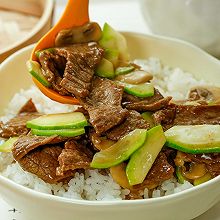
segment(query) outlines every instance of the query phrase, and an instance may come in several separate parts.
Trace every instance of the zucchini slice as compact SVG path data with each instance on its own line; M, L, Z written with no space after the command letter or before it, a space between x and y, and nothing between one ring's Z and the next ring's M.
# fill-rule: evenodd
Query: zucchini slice
M205 153L209 153L220 152L220 125L188 125L184 126L175 126L166 131L165 134L167 140L166 145L172 148L179 150L183 152L194 154Z
M115 72L115 74L116 76L121 75L127 74L133 71L135 68L134 66L127 66L123 67L118 67Z
M115 77L114 68L113 64L108 60L104 58L103 58L97 67L95 71L95 74L101 77L108 78L112 79L113 78Z
M154 87L151 83L147 83L135 85L125 83L121 83L124 87L124 91L129 94L133 95L137 97L143 98L150 97L154 95Z
M80 112L74 112L70 113L66 113L52 114L44 115L27 122L26 126L29 128L33 129L44 130L49 130L64 129L81 128L88 125L87 121L84 115Z
M50 87L51 86L50 82L46 79L42 72L41 67L39 63L35 61L30 60L28 61L27 61L26 65L29 72L29 73L43 85L47 87Z
M11 152L12 149L14 144L18 139L18 137L14 137L10 138L2 144L0 146L0 152Z
M85 129L83 128L80 128L76 129L68 129L52 130L43 130L33 129L31 130L33 134L40 136L47 136L58 135L64 137L73 137L81 135L85 133Z
M144 129L135 129L135 130L131 132L127 135L125 136L117 142L110 147L95 154L92 161L90 165L93 168L108 168L119 164L124 161L128 159L132 153L133 153L139 148L142 146L145 140L147 131Z
M162 148L166 141L166 139L161 125L159 125L147 131L147 136L145 142L142 147L137 150L137 151L133 153L130 159L126 168L126 174L130 185L134 185L142 183L153 164L155 160Z

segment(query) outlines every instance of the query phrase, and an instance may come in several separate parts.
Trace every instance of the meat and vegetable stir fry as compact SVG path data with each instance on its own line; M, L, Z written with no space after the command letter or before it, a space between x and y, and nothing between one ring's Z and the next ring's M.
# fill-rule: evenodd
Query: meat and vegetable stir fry
M75 112L46 115L39 114L31 99L20 111L16 116L6 123L0 122L0 137L5 138L6 142L0 146L0 152L12 152L14 160L18 162L23 169L36 175L47 183L67 182L77 172L83 172L88 169L100 169L104 173L110 173L112 177L122 188L129 189L130 193L126 199L138 199L143 197L140 192L147 188L151 191L161 185L164 181L174 177L182 184L185 179L195 185L200 184L220 174L220 105L219 101L220 88L208 87L192 88L187 100L172 101L172 97L164 97L152 84L153 75L130 61L125 38L107 24L101 29L97 23L89 23L81 27L61 31L57 36L54 48L47 48L36 53L38 61L28 61L28 68L33 77L46 87L62 95L74 97L78 99L80 106Z

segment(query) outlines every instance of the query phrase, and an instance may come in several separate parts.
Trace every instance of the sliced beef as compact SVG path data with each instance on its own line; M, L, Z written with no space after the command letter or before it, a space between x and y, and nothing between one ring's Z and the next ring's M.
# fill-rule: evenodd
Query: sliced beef
M94 70L101 60L104 54L104 50L95 42L90 42L92 43L76 44L68 47L64 47L56 48L51 52L46 51L41 53L39 58L43 71L43 73L49 82L51 82L53 89L62 95L68 95L70 94L76 97L88 97L92 79L94 74Z
M32 100L33 99L29 99L21 109L20 109L18 114L25 113L34 113L38 112L36 107Z
M116 141L120 139L126 135L130 132L136 129L146 129L150 128L150 125L145 121L141 115L141 114L136 111L130 109L129 114L126 119L123 123L119 125L107 132L106 136L110 139Z
M2 123L0 123L0 137L7 138L23 135L25 135L29 132L30 128L29 130L26 126L27 121L34 119L40 116L40 114L38 113L21 113L4 124Z
M54 136L47 137L41 136L27 135L29 136L21 136L15 143L13 147L12 152L13 156L16 161L19 161L26 155L31 151L39 147L40 146L42 146L50 144L55 144L63 142L67 139L65 138L54 135Z
M172 98L173 97L168 97L164 98L156 88L154 96L146 98L139 98L129 94L125 93L124 93L122 102L122 106L130 110L135 110L139 112L148 111L153 111L153 112L163 108L167 106Z
M96 132L100 135L104 133L108 130L124 121L128 114L128 110L121 108L121 103L123 91L123 87L116 85L113 81L103 78L95 77L92 82L92 86L91 91L88 97L80 100L80 104L88 111L89 115L89 120Z
M58 145L53 145L51 146L47 145L43 147L40 147L30 152L19 160L19 163L22 168L26 171L27 171L36 175L43 180L48 183L53 184L65 179L70 176L72 176L72 172L68 172L62 175L58 176L56 174L56 169L59 165L58 158L62 151L62 147Z
M56 175L63 175L66 171L80 169L88 169L92 160L93 156L92 152L89 149L82 145L78 143L73 140L70 140L65 143L65 147L62 151L58 158L59 164L60 165L57 169L56 173L58 174Z
M34 104L30 98L19 111L17 116L16 116L4 124L5 123L0 122L0 137L4 138L8 138L17 136L24 135L28 133L30 129L29 130L26 126L26 122L30 120L34 119L40 116L41 114L38 113L36 108Z
M206 168L211 174L214 177L220 175L220 153L199 154L191 154L180 152L178 152L178 156L175 160L178 166L183 166L185 162L190 163L190 162L194 162L200 164L205 164Z
M190 106L184 105L176 105L172 104L166 109L161 110L153 114L154 119L158 124L162 124L165 129L167 129L175 125L193 125L212 124L220 124L220 105L200 105L196 106L188 105Z
M52 89L62 95L70 95L70 93L64 88L60 85L64 71L66 64L66 60L58 55L49 51L50 50L46 50L42 52L41 52L39 56L39 61L41 65L43 74L46 78L51 84Z
M167 159L167 157L165 153L164 152L160 152L147 175L145 179L141 184L133 186L130 190L131 192L127 197L127 199L142 199L141 192L143 192L144 189L147 188L150 190L154 189L155 188L160 185L161 185L161 183L173 177L174 170L173 166L170 165Z

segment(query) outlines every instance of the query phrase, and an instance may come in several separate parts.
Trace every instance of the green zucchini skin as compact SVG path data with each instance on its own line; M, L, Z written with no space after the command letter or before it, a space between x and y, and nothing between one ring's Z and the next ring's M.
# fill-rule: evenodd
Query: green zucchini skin
M220 153L220 125L209 125L206 124L202 125L182 125L175 126L169 129L165 132L166 140L166 146L170 147L183 152L192 154L213 153Z
M47 136L58 135L64 137L72 137L79 136L85 133L85 129L84 128L80 128L78 129L68 129L52 130L43 130L33 129L31 130L32 134L34 134L40 136Z
M66 113L52 114L44 115L27 122L26 126L29 128L33 129L44 130L52 130L67 129L80 128L84 127L88 125L88 123L84 115L80 112L74 112L72 113Z
M27 61L26 65L28 70L31 75L43 85L50 88L51 84L45 77L42 72L41 67L39 63L35 61L30 60L28 61Z
M110 147L95 154L92 161L90 165L93 168L97 168L101 169L104 168L108 168L117 165L126 160L138 149L144 144L146 137L147 130L143 129L135 129L135 130L131 132L127 135L125 136L117 142Z
M12 137L10 138L2 144L0 146L0 152L11 152L12 149L14 144L18 139L18 137Z

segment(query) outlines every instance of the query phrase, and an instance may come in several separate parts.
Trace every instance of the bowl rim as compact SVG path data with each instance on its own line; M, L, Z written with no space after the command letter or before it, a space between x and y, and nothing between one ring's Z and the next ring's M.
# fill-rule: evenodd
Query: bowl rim
M62 197L52 195L41 192L39 192L19 184L5 177L0 174L0 183L2 183L11 189L20 193L40 199L51 200L49 201L59 202L67 204L73 204L83 206L111 206L118 205L122 206L135 205L143 205L159 203L164 203L174 199L180 199L184 196L188 196L189 194L198 192L211 185L220 181L220 175L200 185L192 187L193 188L186 189L180 192L165 196L161 197L147 199L127 200L121 200L95 201L85 200L73 199ZM148 38L161 40L165 40L171 42L175 42L180 44L184 44L185 46L190 47L200 53L201 53L213 62L218 64L220 70L220 60L219 60L193 44L179 39L152 34L146 34L134 32L122 32L123 34L128 35L136 35ZM34 43L30 45L25 47L17 51L13 54L9 56L6 60L4 60L0 66L0 71L6 67L14 58L29 50L33 49Z
M45 6L43 10L42 15L37 23L31 31L24 37L21 40L17 41L16 41L10 45L6 47L1 50L0 51L0 56L18 47L22 44L29 40L31 38L35 35L43 28L45 24L49 19L52 13L54 4L52 0L45 0Z

